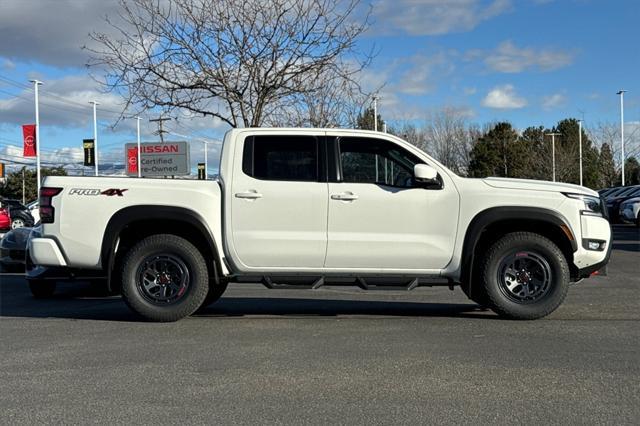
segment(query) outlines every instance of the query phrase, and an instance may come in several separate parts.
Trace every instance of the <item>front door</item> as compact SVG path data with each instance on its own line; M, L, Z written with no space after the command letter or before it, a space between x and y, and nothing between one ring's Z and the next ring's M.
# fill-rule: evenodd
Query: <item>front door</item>
M326 252L326 229L328 188L321 170L320 152L322 139L310 135L296 136L259 135L246 138L242 147L236 150L234 173L231 185L231 213L230 217L234 251L245 268L322 268Z
M413 165L425 162L396 143L382 139L352 137L338 140L339 175L338 182L329 183L328 244L325 267L355 269L438 270L444 268L452 257L458 217L458 194L451 185L436 189L423 187L416 184L413 178Z

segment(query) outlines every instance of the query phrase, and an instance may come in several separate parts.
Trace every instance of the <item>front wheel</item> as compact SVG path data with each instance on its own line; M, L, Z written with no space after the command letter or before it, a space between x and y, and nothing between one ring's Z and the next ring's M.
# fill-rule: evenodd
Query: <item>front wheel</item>
M503 317L511 319L535 319L543 317L554 311L565 299L569 286L570 276L567 262L561 250L550 240L538 234L527 232L515 232L503 236L490 247L484 259L482 270L483 286L490 308Z
M175 321L192 314L201 306L209 290L208 270L204 258L198 249L186 239L170 234L148 236L131 248L126 255L123 263L122 284L122 296L129 307L135 312L148 320L162 322Z

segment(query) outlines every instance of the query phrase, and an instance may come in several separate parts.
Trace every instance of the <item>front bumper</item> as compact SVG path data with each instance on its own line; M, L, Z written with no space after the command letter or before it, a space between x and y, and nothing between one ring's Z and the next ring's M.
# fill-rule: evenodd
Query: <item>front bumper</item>
M574 264L578 272L578 278L587 278L597 271L602 275L606 275L606 266L610 259L612 248L612 235L611 226L608 220L602 217L581 215L581 244L578 245L578 249L574 254ZM601 249L597 250L590 250L585 243L589 241L595 241L604 242L605 246Z
M589 278L593 274L597 272L597 275L602 276L607 276L608 272L607 265L610 259L613 245L611 240L609 240L608 245L604 259L602 261L590 266L583 268L578 271L579 278Z

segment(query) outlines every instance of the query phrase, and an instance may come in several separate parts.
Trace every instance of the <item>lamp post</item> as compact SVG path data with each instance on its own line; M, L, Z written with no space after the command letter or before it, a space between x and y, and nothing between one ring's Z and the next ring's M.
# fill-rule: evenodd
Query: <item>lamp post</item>
M39 128L40 130L39 119L39 105L38 90L38 86L44 83L40 81L35 79L29 81L34 84L35 100L35 110L36 132L36 162L37 188L37 192L36 196L39 197L40 193L41 183L41 177L40 154L40 146L41 142Z
M136 115L137 125L137 163L138 178L142 177L141 176L141 144L140 127L140 123L141 117L137 116Z
M203 140L204 146L204 180L207 180L208 178L208 157L207 153L208 147L208 142L204 141Z
M98 176L99 171L98 160L99 156L98 155L98 148L97 125L97 115L96 108L99 103L94 100L89 102L89 103L93 105L93 115L94 137L94 146L95 150L94 154L95 166L95 176Z
M620 96L620 109L621 131L621 168L622 182L622 186L625 186L625 161L624 138L624 94L627 90L621 90L616 93Z
M583 164L582 143L582 120L578 120L579 128L579 182L580 186L583 186Z
M559 136L562 134L560 133L556 132L553 132L545 134L552 137L552 179L554 183L556 180L556 175L555 154L555 136Z
M373 97L374 115L374 131L378 132L377 131L377 102L378 98L377 95L374 95Z

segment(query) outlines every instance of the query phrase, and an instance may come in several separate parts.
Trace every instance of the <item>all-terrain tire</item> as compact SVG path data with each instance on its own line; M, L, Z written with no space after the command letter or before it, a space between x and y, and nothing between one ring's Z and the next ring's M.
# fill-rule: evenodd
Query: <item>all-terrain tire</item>
M528 320L541 318L553 312L564 300L569 289L570 274L567 262L562 252L552 241L541 235L529 232L515 232L507 234L491 245L485 256L481 266L481 273L483 288L486 293L489 307L501 316L509 319Z
M138 314L148 320L160 322L176 321L192 314L201 306L209 291L209 280L207 266L202 254L194 245L187 240L178 236L169 234L160 234L147 237L132 247L125 255L122 270L122 296L129 307ZM153 277L157 271L157 278Z

